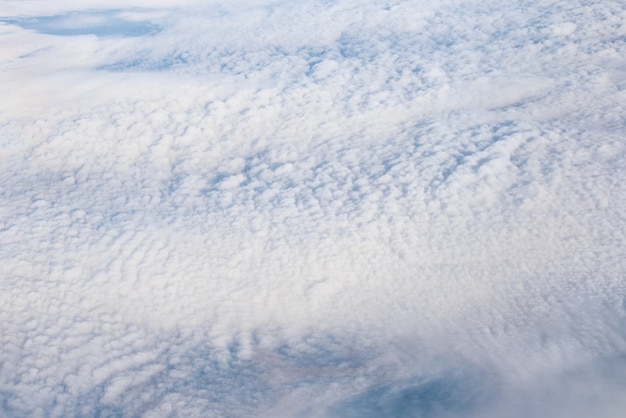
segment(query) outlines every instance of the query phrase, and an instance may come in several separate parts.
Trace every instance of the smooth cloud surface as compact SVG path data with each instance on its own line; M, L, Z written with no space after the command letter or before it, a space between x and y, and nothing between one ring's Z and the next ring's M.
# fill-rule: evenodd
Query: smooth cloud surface
M476 1L258 2L186 2L64 3L0 1L0 389L0 411L7 416L506 417L621 417L626 407L626 255L625 130L626 86L626 8L618 2L590 1L480 2Z

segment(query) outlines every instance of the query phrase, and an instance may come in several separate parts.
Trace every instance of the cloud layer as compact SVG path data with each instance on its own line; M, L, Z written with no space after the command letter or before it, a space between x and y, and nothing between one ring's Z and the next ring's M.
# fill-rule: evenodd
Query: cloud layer
M447 2L236 2L229 5L186 3L52 5L0 1L0 137L0 410L7 416L48 416L487 417L619 416L624 407L626 337L624 116L626 77L626 9L617 2Z

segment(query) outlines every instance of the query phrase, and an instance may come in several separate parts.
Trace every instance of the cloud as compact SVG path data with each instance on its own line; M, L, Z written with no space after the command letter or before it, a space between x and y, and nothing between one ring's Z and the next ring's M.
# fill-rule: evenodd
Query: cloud
M2 83L0 109L0 322L0 407L7 416L139 415L144 416L535 416L618 415L623 405L624 302L623 91L624 47L620 5L596 2L590 7L543 2L533 5L449 1L423 6L412 3L240 2L229 4L98 4L45 6L38 15L32 3L6 2L0 30ZM154 23L159 31L134 31Z

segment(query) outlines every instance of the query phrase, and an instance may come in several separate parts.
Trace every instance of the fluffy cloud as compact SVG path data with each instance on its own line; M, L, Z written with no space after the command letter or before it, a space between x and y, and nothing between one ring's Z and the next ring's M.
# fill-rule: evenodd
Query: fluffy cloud
M0 30L0 95L0 244L0 407L7 416L433 416L618 416L623 409L625 331L624 124L624 7L614 2L545 2L527 3L449 1L423 5L413 2L237 2L229 4L112 4L56 5L4 1Z

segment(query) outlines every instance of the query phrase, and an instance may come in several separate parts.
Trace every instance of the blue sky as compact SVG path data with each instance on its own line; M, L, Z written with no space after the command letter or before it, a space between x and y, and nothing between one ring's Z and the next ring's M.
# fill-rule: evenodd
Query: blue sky
M542 1L503 3L492 1L269 2L264 0L228 2L57 2L0 0L0 367L0 410L5 416L426 417L619 417L626 408L626 352L624 110L626 103L626 8L617 1Z

